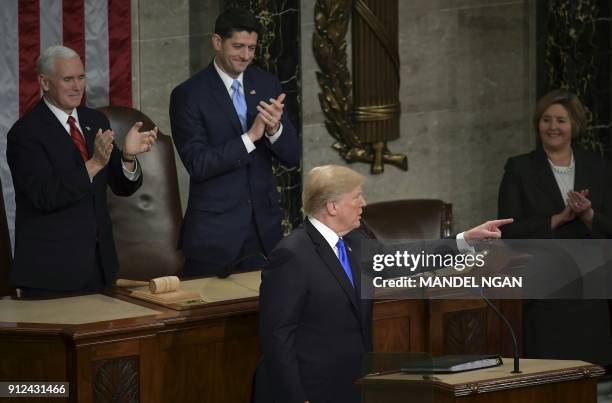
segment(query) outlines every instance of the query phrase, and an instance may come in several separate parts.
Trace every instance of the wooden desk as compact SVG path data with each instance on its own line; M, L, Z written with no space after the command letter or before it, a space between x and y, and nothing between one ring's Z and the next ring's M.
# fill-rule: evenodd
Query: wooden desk
M249 401L252 377L261 353L258 332L258 300L254 297L213 303L181 311L173 310L131 298L121 293L113 293L110 301L122 301L134 306L122 306L120 311L133 310L132 317L96 317L102 309L86 305L81 301L70 303L82 315L64 315L55 319L51 311L36 320L49 323L18 322L18 317L0 323L0 381L66 381L71 383L71 401L83 403L121 401L155 403L159 402L240 403ZM450 301L403 300L376 302L374 308L374 333L375 351L427 351L436 355L457 352L508 352L503 348L505 331L480 300ZM37 301L42 312L49 302ZM7 306L0 300L0 310ZM47 400L56 403L62 399Z
M604 368L581 361L521 359L521 374L511 374L512 366L512 359L506 358L503 366L454 374L436 374L431 381L424 380L422 375L394 374L365 377L358 382L363 391L364 403L395 403L410 401L444 403L512 403L516 402L527 403L597 403L597 379L605 373Z
M151 315L81 324L0 323L0 381L67 381L71 384L70 398L62 401L81 402L244 402L249 400L251 379L260 355L258 333L257 298L212 304L184 311L175 311L115 294L116 299L152 309ZM57 402L63 399L36 399L36 402Z

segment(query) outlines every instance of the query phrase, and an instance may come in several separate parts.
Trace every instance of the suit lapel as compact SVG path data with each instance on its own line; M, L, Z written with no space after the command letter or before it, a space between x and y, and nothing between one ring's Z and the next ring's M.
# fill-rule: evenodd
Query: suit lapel
M237 134L242 135L243 133L239 119L229 94L221 78L214 67L214 62L211 62L208 67L208 74L213 97L227 117L233 128ZM247 125L247 131L248 129L248 123Z
M583 189L592 189L593 185L592 179L589 175L589 172L595 172L594 168L591 165L591 161L581 152L574 149L575 171L574 190L579 191Z
M257 107L260 99L257 93L255 86L255 81L253 75L253 69L248 69L244 72L243 79L243 83L247 108L247 125L249 128L252 124L258 112Z
M52 137L52 141L62 144L63 149L70 150L69 155L76 161L84 162L72 139L62 124L44 102L42 99L36 108L40 108L41 117L47 122L45 126L52 129L48 131L48 135Z
M312 225L308 219L306 219L304 225L311 238L316 245L317 252L325 264L327 268L331 272L350 301L355 313L358 318L360 318L356 291L351 284L338 258L327 242L319 232ZM357 280L355 276L353 276L354 280L357 286ZM351 260L351 265L354 265L353 260Z
M547 157L543 150L541 151L535 154L534 163L536 169L534 171L535 172L534 178L538 187L545 196L547 198L553 203L556 211L564 210L565 206L560 190L548 161Z

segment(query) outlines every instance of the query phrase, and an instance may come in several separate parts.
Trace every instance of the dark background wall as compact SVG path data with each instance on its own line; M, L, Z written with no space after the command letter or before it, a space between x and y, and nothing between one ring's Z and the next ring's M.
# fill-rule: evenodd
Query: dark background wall
M612 153L611 101L612 97L612 62L611 44L612 40L611 21L612 0L537 0L537 75L538 97L555 88L567 88L579 95L590 112L590 123L588 131L581 141L582 146L610 157Z

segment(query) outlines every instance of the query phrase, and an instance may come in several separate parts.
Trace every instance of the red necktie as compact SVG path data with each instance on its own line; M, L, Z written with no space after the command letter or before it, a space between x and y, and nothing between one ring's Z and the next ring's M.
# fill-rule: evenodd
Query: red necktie
M70 127L70 135L75 145L78 149L84 161L88 161L88 155L85 141L83 136L77 127L75 118L72 116L68 116L68 123Z

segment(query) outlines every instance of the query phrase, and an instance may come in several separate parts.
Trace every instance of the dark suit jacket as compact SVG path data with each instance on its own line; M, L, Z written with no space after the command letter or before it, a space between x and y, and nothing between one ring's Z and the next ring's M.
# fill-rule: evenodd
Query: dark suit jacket
M241 138L243 132L229 94L212 62L209 66L174 89L170 100L170 115L173 138L182 161L190 175L189 199L182 230L180 245L186 257L208 263L212 266L224 266L230 264L237 258L253 216L266 253L270 252L282 236L281 227L282 212L272 168L272 156L276 157L286 165L297 165L299 158L299 148L295 130L287 117L287 113L283 113L283 131L279 139L273 144L265 137L255 143L257 149L248 154ZM254 67L249 67L244 73L243 82L247 106L247 131L251 126L257 113L256 105L262 100L269 102L269 98L277 97L282 91L279 82L274 76Z
M583 285L580 271L568 253L554 244L515 242L511 246L533 256L524 275L527 282L551 280L563 285L551 296L554 300L525 300L523 306L523 353L530 358L579 359L606 365L612 363L612 341L610 337L609 312L607 300L580 300L583 292ZM562 196L543 150L536 150L526 154L511 158L507 161L499 195L499 218L514 217L514 223L502 227L503 238L534 239L561 238L571 239L596 238L612 238L612 176L609 164L602 158L592 153L574 149L575 169L575 190L589 189L589 198L595 213L591 232L578 218L551 231L550 226L551 216L561 211L565 207Z
M570 238L579 239L588 237L599 238L612 238L612 173L609 163L595 154L574 149L575 167L575 190L589 189L589 197L595 214L591 231L578 219L561 226L554 230L549 229L551 216L560 212L565 207L562 196L543 150L536 150L526 154L511 158L507 162L499 193L498 216L503 218L514 217L514 223L501 227L504 238Z
M91 183L82 158L68 133L42 100L33 109L17 121L8 133L7 146L7 158L15 188L16 208L15 253L11 276L12 285L51 290L79 290L91 279L96 265L96 243L107 285L114 281L118 268L118 264L106 198L107 184L116 195L127 196L136 191L142 182L142 174L138 181L132 182L125 177L121 165L121 154L118 148L114 148L108 165L99 172ZM105 130L111 127L103 113L80 106L77 110L89 154L92 155L95 136L99 128Z
M355 231L344 237L357 290L353 288L332 248L309 221L306 221L290 235L282 240L271 254L269 265L263 272L260 293L260 330L266 370L276 397L275 403L302 402L308 400L312 403L330 402L337 403L353 403L359 401L359 393L353 382L361 376L361 361L364 353L372 350L371 328L372 312L372 300L362 300L359 295L361 286L359 264L361 232Z

